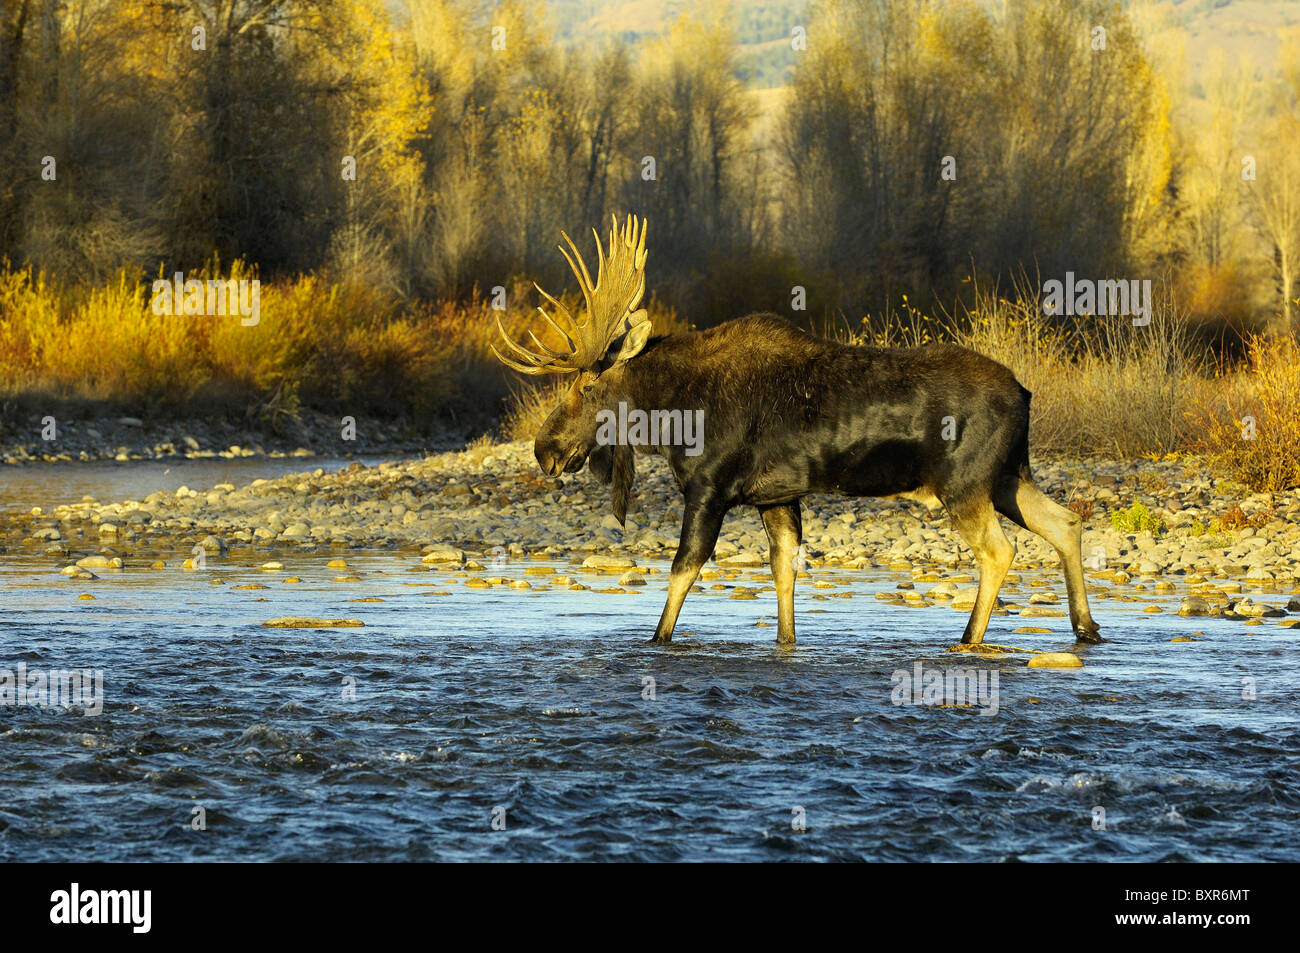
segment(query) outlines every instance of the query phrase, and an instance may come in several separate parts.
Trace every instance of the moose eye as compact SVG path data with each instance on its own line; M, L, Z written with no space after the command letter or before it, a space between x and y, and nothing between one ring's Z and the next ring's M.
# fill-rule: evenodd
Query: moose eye
M580 392L583 396L588 396L594 388L596 382L594 379L581 385Z

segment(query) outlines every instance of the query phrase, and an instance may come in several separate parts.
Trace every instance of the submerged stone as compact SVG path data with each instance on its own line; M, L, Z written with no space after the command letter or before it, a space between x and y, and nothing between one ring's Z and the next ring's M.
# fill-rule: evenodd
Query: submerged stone
M342 627L364 627L362 620L346 618L287 617L277 617L261 624L261 627L280 628L319 628Z
M445 563L449 562L462 563L464 559L464 554L462 550L451 547L437 546L428 550L421 558L421 563L430 564Z

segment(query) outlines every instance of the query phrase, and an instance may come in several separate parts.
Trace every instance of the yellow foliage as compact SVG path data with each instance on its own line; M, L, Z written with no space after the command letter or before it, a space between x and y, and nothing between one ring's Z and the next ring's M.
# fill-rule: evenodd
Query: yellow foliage
M1288 335L1270 339L1259 335L1250 340L1246 373L1221 375L1200 391L1187 414L1194 433L1193 448L1207 457L1216 470L1257 491L1279 492L1300 486L1300 356L1300 343Z
M106 401L118 405L183 408L214 398L255 408L284 393L318 409L342 408L349 412L431 415L466 410L489 418L515 378L498 363L488 346L497 342L496 317L515 338L546 329L521 284L511 289L508 300L521 303L502 314L481 299L472 304L404 305L391 294L359 282L336 282L321 274L260 283L260 322L246 327L237 316L155 315L151 305L152 282L138 272L120 271L112 281L96 286L52 286L39 273L1 265L0 276L0 396L36 395ZM238 260L224 272L214 265L190 278L252 281L257 272ZM674 314L651 302L649 306L657 333L682 329Z

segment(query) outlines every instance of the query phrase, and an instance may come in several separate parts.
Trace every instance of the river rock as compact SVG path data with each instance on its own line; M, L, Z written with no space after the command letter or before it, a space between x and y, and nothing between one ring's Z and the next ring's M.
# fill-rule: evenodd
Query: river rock
M1056 652L1058 653L1042 653L1032 656L1027 664L1029 667L1042 668L1076 668L1084 666L1082 660L1076 655L1072 653Z
M228 544L222 539L214 535L207 535L196 545L209 553L215 553L221 556L227 555L228 551Z
M460 563L464 562L464 552L457 548L446 546L429 546L420 560L425 564Z
M101 555L94 555L85 557L76 561L76 566L88 569L119 569L123 568L123 560L119 557L109 557Z
M606 555L592 555L583 560L582 567L588 569L594 569L603 571L629 569L635 568L635 561L630 557Z

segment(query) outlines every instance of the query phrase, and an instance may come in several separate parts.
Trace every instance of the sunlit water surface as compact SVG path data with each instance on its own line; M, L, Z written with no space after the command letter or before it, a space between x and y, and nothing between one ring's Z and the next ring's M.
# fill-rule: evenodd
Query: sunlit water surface
M897 582L891 573L816 572L840 589L798 591L799 646L789 651L775 645L773 592L745 601L715 589L690 596L672 648L646 646L660 609L665 572L633 595L550 589L469 589L449 569L426 571L410 556L344 553L362 580L340 584L324 553L284 559L300 581L216 560L208 573L128 568L93 582L68 582L43 561L0 560L0 668L102 668L106 698L102 714L26 706L0 708L0 853L4 860L673 860L1298 860L1297 630L1220 621L1141 614L1142 603L1098 602L1097 614L1111 643L1084 651L1084 669L1052 670L944 653L960 634L965 615L945 606L912 609L882 604L871 596ZM997 669L999 709L893 705L893 672L926 666ZM1010 634L1021 621L997 616L988 640L1027 648L1069 649L1066 619L1033 620L1058 634ZM284 630L259 625L284 614L358 618L365 628ZM491 573L546 583L516 561ZM596 588L612 583L556 564ZM194 808L202 808L207 830L193 830Z
M209 489L220 482L243 486L257 479L272 479L289 474L307 472L318 468L331 472L349 466L354 460L369 465L402 457L355 456L350 458L332 457L308 458L178 458L174 460L65 462L22 465L0 465L0 514L27 511L38 504L48 512L56 505L77 503L87 495L105 503L131 499L140 500L157 491L173 492L184 484L194 489Z

